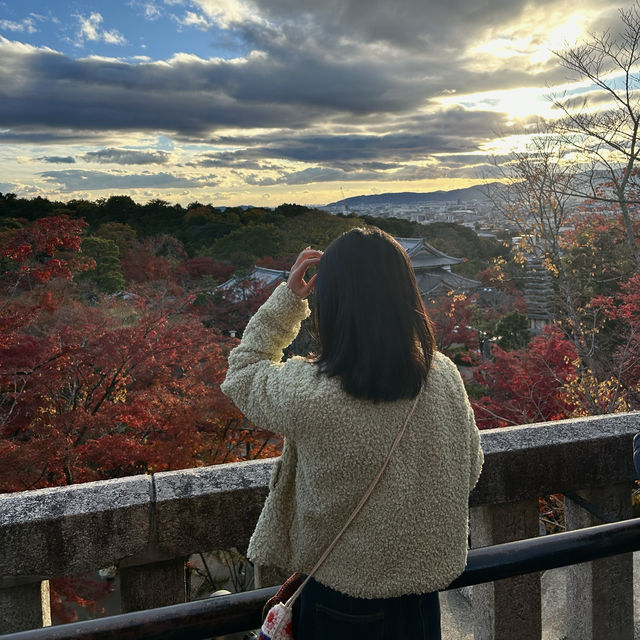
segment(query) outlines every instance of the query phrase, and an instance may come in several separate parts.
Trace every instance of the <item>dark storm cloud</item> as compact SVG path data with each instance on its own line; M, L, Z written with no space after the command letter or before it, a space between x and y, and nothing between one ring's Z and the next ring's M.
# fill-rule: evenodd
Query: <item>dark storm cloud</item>
M201 167L205 168L214 167L251 170L251 171L264 170L278 170L279 166L270 162L245 159L250 157L261 158L273 158L276 154L278 159L288 158L288 156L283 156L281 150L272 151L267 147L255 147L232 152L209 152L201 155L196 162L190 162L185 166ZM400 167L399 163L377 161L359 162L355 161L343 162L334 159L331 163L334 168L349 170L354 170L358 169L375 171L376 170L387 170ZM329 146L332 141L328 139L324 141ZM286 141L280 141L279 144L286 145Z
M517 68L507 60L502 67L478 73L462 67L465 44L472 33L491 22L480 10L464 9L462 17L434 5L428 12L420 2L408 3L405 17L385 34L387 7L367 11L365 2L351 2L338 12L346 21L341 30L333 31L335 20L323 3L314 3L314 16L320 16L320 22L283 23L279 29L243 25L236 27L250 34L262 28L260 50L242 61L208 60L182 55L163 62L135 62L100 58L72 59L50 49L36 49L0 38L0 126L66 128L94 131L127 130L148 130L199 134L224 127L301 129L319 122L382 124L391 116L413 113L447 91L464 92L539 85L542 80L525 67ZM461 25L469 12L482 17L448 55L442 46L431 46L439 21ZM407 26L406 42L427 41L419 52L405 50L394 33ZM393 43L397 50L375 50L375 38ZM504 2L507 14L517 14L523 7ZM349 32L359 15L374 15ZM391 13L403 15L392 2L387 4ZM491 17L502 3L491 2ZM434 23L428 15L432 10L439 18ZM46 85L47 100L40 99Z
M438 155L436 159L445 166L455 168L473 167L482 164L486 164L489 158L493 164L499 164L505 162L511 158L507 155L495 155L489 156L485 154L453 154L451 155Z
M23 46L0 39L0 126L12 128L22 126L57 127L94 130L157 130L196 132L231 126L301 128L319 119L339 114L391 113L415 108L423 98L423 91L401 75L395 77L372 62L357 66L296 55L286 64L259 54L242 63L182 57L166 63L137 63L100 59L73 60L51 50L31 49L26 56ZM41 100L43 86L47 86L47 100Z
M282 31L304 26L306 32L324 40L336 40L348 35L352 41L387 42L398 48L412 48L464 36L469 37L487 27L518 19L530 5L523 0L477 0L471 3L466 0L449 0L445 3L438 0L399 0L392 2L372 4L370 0L328 0L321 2L314 0L252 0L260 14L270 19L271 23L283 25ZM541 0L536 4L539 9L557 4L556 0Z
M240 0L263 20L234 24L236 32L250 45L283 62L303 51L317 59L340 60L357 67L370 60L380 69L394 76L406 78L421 89L423 99L428 100L445 92L468 93L498 89L553 86L567 81L567 74L554 56L545 62L529 59L527 53L539 46L539 55L547 52L549 33L577 11L582 18L590 18L585 34L605 31L610 28L614 32L621 30L616 1L610 0L543 0L532 4L529 0L447 0L402 0L372 3L368 0L253 0L249 3ZM491 56L486 65L479 61L474 46L512 38L514 49L521 48L524 55L500 58ZM219 3L208 0L195 0L206 9L209 4L219 8ZM358 91L356 86L344 86L345 91Z
M114 163L127 165L150 164L166 164L169 160L169 155L167 152L154 150L148 151L143 151L126 149L108 148L86 153L82 156L84 160L100 163Z
M472 138L443 134L429 133L420 135L402 134L391 134L384 136L327 136L291 138L288 144L270 146L264 151L272 156L308 162L317 162L371 159L407 160L409 155L414 158L424 158L436 152L447 151L452 152L473 150Z
M401 0L383 3L366 0L255 0L250 4L262 21L236 22L233 26L248 44L276 55L284 55L289 47L302 47L306 50L325 51L353 59L362 56L362 47L366 45L371 51L373 47L388 46L396 52L388 57L393 58L398 51L412 54L419 53L422 64L427 59L433 61L459 55L466 43L491 28L511 20L517 20L530 5L523 0L481 0L472 3L467 0L453 0L445 3L438 0ZM538 4L542 6L556 4L549 0L541 0ZM206 9L210 3L206 0L197 0Z
M186 163L186 166L206 168L219 167L223 167L239 169L259 170L273 168L273 166L256 160L248 159L252 157L259 158L263 155L257 150L250 149L238 151L209 152L201 154L196 161Z
M487 164L488 156L471 153L481 144L491 139L491 131L505 125L503 115L492 112L472 111L454 107L426 116L408 118L400 123L401 131L384 135L306 135L302 133L285 133L257 136L217 137L210 140L213 145L245 147L234 151L206 152L192 165L203 167L222 167L248 170L252 173L242 176L247 184L254 186L291 185L337 181L389 181L463 177L476 178L493 171ZM279 161L294 161L312 165L299 170L286 170L271 163ZM277 170L277 176L260 174L265 169ZM418 160L425 161L427 166L414 164Z
M522 49L544 44L547 33L576 11L590 12L600 20L590 25L595 32L618 23L617 13L607 8L611 0L481 0L402 0L373 3L369 0L191 0L190 10L199 5L206 23L215 24L252 54L238 60L204 59L180 53L162 62L93 58L73 59L48 48L37 48L0 37L0 130L0 143L82 143L85 147L78 160L126 165L169 164L177 158L163 151L105 148L124 132L150 132L185 142L208 143L214 151L187 161L186 167L225 168L260 186L341 180L405 180L463 176L484 169L485 159L470 156L507 127L507 114L441 105L440 98L504 89L551 86L564 82L568 75L554 56L542 63L524 55L493 56L473 48L500 39L526 42ZM160 188L197 186L202 183L168 173L127 175L103 172L57 171L41 175L68 190L139 187ZM295 169L282 167L287 162L300 163ZM87 142L94 142L94 151L86 152ZM245 133L217 135L231 129ZM260 175L266 169L277 177Z
M0 144L3 143L9 144L13 143L40 144L63 144L86 143L91 141L100 139L102 135L95 132L81 131L74 131L63 129L49 129L45 127L21 127L7 131L0 131Z
M358 168L363 170L392 169L409 160L427 159L436 154L470 153L493 137L492 132L505 125L505 116L493 112L471 111L455 107L426 116L414 118L402 123L400 132L383 135L328 134L318 135L306 135L302 133L274 134L254 137L246 136L228 136L212 138L208 141L215 145L246 147L236 151L208 152L197 164L201 166L240 167L242 162L255 162L259 160L289 160L310 163L319 163L326 167L348 170Z
M75 158L71 156L44 156L42 157L36 158L40 161L56 164L71 164L75 163Z
M408 164L395 169L396 165L385 165L379 164L378 170L372 171L361 167L346 169L322 166L312 167L297 171L281 172L277 177L250 174L244 178L247 184L254 186L293 185L327 182L368 182L413 181L438 178L472 178L479 179L485 176L494 176L496 167L480 161L473 165L450 167L441 162L435 162L427 166Z
M256 186L269 186L278 184L297 185L321 182L346 181L368 181L381 179L382 175L376 172L357 171L351 172L325 167L311 167L300 171L285 173L276 178L249 175L244 179L248 184Z
M44 172L40 174L46 181L54 185L59 185L63 191L79 191L109 189L152 188L160 189L167 188L196 188L204 186L214 186L218 183L214 178L202 179L191 179L175 176L169 173L117 174L102 172L75 170L67 170L65 171L54 171Z

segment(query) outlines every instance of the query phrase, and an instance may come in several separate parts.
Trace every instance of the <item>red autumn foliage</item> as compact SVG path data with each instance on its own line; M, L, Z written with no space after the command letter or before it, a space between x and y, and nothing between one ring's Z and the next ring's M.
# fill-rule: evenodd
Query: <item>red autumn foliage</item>
M595 296L590 303L592 308L601 310L614 325L617 343L613 351L609 356L611 370L620 386L620 393L624 393L631 408L639 408L640 402L640 274L636 274L621 286L620 292L612 296Z
M154 309L147 300L137 299L134 313L127 302L113 301L94 309L67 299L56 310L34 307L30 322L16 332L0 353L0 380L3 390L1 455L5 463L0 471L0 489L9 491L89 481L137 473L181 468L236 459L226 439L245 424L241 415L219 388L226 369L226 356L231 344L212 329L206 329L197 319L174 308ZM126 324L120 319L127 313Z
M210 293L199 295L193 306L193 311L207 324L239 336L252 316L271 294L273 287L266 286L259 280L246 279L237 281L232 287L223 289L216 289Z
M523 293L517 288L513 282L504 272L499 265L494 264L477 273L475 278L481 282L484 289L481 299L482 306L485 310L488 320L495 321L510 312L516 310L522 313L526 313L526 304Z
M543 333L533 338L526 349L507 352L494 344L492 351L492 360L482 363L474 373L475 381L486 389L486 394L473 402L476 421L480 428L491 428L566 418L574 408L565 388L566 384L575 377L577 355L574 347L556 326L545 326Z
M193 299L183 294L175 282L161 290L144 284L119 297L102 297L98 306L86 306L72 278L71 266L81 262L78 252L83 224L61 224L62 241L51 240L44 232L58 234L50 218L44 226L37 221L20 233L4 234L2 248L6 270L0 319L0 421L1 491L13 491L231 461L247 457L278 454L279 441L252 427L219 388L226 371L226 356L235 341L222 335L217 328L205 326L193 313ZM52 258L65 262L67 270L56 278L53 271L23 291L8 284L22 265L45 264ZM237 304L245 315L260 304L249 296ZM25 237L37 251L14 251L15 247L24 245Z
M476 298L465 294L456 294L452 292L446 296L441 297L427 305L427 312L432 322L435 334L436 342L439 350L448 355L452 356L452 348L456 345L464 345L468 351L470 359L477 355L478 345L478 331L472 327L475 308Z
M208 256L201 256L187 259L180 263L175 269L174 273L176 278L181 286L187 290L199 285L204 279L208 283L219 284L224 282L231 277L235 270L235 266Z
M155 236L146 238L142 241L133 241L123 252L120 257L122 272L127 282L143 283L158 281L173 281L173 268L187 257L181 242L174 237L164 234Z
M72 278L74 270L87 266L78 252L84 224L61 225L62 242L48 237L57 233L51 219L44 226L37 222L18 233L3 233L0 244L3 272L0 306L0 478L0 492L15 491L245 459L279 455L282 440L253 427L219 390L226 371L226 356L235 341L204 325L190 311L192 299L183 295L167 295L168 289L178 294L181 288L170 282L163 288L141 285L121 297L101 297L99 306L88 306ZM75 620L77 606L94 608L110 587L107 583L87 577L51 579L52 616L61 623Z
M37 219L32 224L22 220L22 228L11 228L2 230L0 234L0 266L2 277L0 281L2 295L10 295L18 290L29 289L54 277L71 278L74 272L81 271L94 266L92 260L85 260L78 254L81 240L81 234L88 225L83 221L72 219L65 215Z
M91 612L104 611L97 606L97 602L102 599L113 590L113 585L109 582L95 579L86 577L59 577L50 581L51 593L50 601L53 620L63 622L72 622L78 620L77 607L87 607Z

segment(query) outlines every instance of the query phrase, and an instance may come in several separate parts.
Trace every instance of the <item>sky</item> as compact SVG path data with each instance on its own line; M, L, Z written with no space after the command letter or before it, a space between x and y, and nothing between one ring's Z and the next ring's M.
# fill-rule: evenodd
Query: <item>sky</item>
M95 199L124 194L141 203L158 198L169 202L269 206L290 202L321 205L354 195L461 188L480 183L490 172L491 160L520 145L538 117L554 117L550 94L581 89L552 53L578 43L590 33L618 28L618 8L629 5L602 0L216 0L0 0L0 191L30 198L39 195L57 200Z

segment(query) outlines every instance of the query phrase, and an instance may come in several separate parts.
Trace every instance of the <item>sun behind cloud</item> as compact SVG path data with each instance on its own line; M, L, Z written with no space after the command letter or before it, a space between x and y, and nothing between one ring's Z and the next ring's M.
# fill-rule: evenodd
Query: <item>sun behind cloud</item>
M526 139L522 131L537 119L557 116L547 94L564 89L593 97L594 104L603 105L601 97L585 85L569 84L553 52L592 30L608 28L616 14L613 0L554 0L499 2L446 4L419 0L371 4L369 0L345 0L337 5L309 0L136 0L120 4L99 0L81 10L76 3L23 0L0 4L0 150L4 189L69 199L85 193L98 198L120 193L146 198L149 193L184 203L207 198L220 204L273 203L280 199L314 205L338 199L341 188L350 195L375 191L445 189L474 183L494 154L503 154Z

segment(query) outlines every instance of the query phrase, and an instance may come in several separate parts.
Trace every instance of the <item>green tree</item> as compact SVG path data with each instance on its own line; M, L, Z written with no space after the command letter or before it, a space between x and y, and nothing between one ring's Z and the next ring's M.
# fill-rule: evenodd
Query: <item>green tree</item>
M135 215L139 209L139 205L129 196L119 195L121 196L112 196L102 203L102 215L103 221L129 222Z
M94 281L99 290L106 293L114 293L124 288L125 283L120 264L118 244L112 240L94 236L90 236L82 240L81 248L84 255L91 258L95 261L96 265L94 269L83 274L83 279L87 278Z
M314 209L292 217L287 217L282 220L280 227L284 235L283 244L281 254L296 254L307 246L320 249L324 249L333 240L345 232L355 227L365 227L363 221L356 217L352 218L339 217L320 210ZM277 253L262 254L277 257Z
M209 255L221 259L229 258L233 253L243 253L257 259L267 255L280 255L282 251L282 233L275 225L262 224L239 227L214 242L209 248L202 251L202 255Z
M291 203L284 203L275 208L275 213L287 217L294 217L302 214L310 210L309 208L302 205L295 204Z
M529 322L526 316L515 309L501 318L496 327L497 343L499 347L506 351L508 351L525 348L529 342L530 338Z
M118 246L120 258L127 252L131 250L138 244L137 239L137 233L130 225L116 222L108 222L100 225L95 235L102 238L115 242Z

